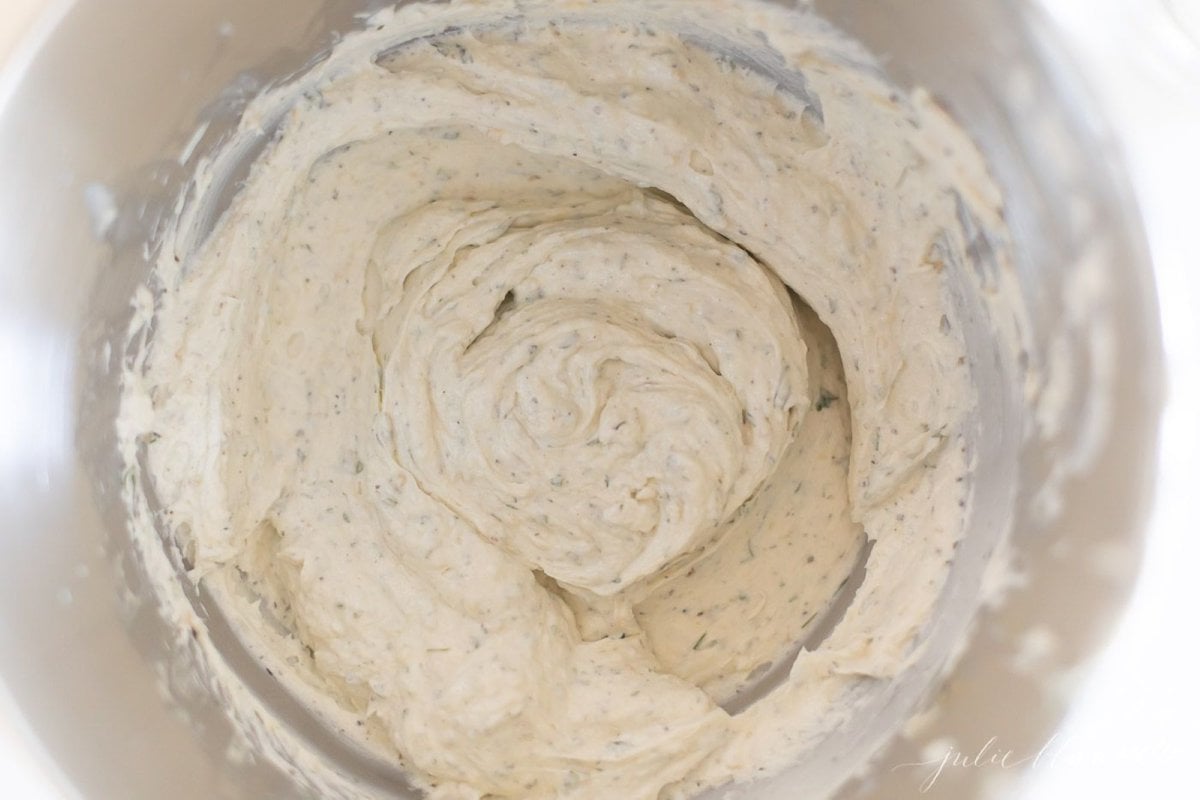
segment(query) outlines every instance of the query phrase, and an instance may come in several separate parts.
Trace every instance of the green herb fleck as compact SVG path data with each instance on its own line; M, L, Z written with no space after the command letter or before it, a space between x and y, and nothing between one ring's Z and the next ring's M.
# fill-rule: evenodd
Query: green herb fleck
M830 392L826 389L822 388L819 393L819 395L814 407L817 412L822 411L829 407L840 398Z

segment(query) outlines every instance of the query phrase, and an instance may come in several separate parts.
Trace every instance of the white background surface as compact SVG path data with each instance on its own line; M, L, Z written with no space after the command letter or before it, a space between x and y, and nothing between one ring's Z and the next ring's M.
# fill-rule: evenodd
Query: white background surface
M3 4L0 8L0 54L6 55L15 41L23 32L29 21L43 4L43 0L3 0Z
M1144 213L1156 265L1167 350L1170 389L1161 456L1161 476L1142 579L1114 639L1083 686L1075 708L1049 753L1030 773L1024 797L1028 800L1200 797L1200 738L1195 734L1200 716L1200 676L1196 669L1197 612L1200 608L1200 485L1200 261L1195 244L1200 225L1200 0L1041 0L1064 29L1099 98L1120 133ZM59 800L52 769L16 716L10 699L0 686L0 796L25 800ZM0 0L0 59L7 55L47 0Z
M1200 797L1200 685L1196 614L1200 609L1200 484L1200 263L1196 243L1200 225L1200 0L1043 0L1068 34L1122 140L1139 196L1155 262L1168 362L1169 400L1164 423L1158 500L1150 525L1151 534L1139 586L1114 639L1082 691L1060 735L1062 758L1031 773L1028 800L1141 798L1169 800Z

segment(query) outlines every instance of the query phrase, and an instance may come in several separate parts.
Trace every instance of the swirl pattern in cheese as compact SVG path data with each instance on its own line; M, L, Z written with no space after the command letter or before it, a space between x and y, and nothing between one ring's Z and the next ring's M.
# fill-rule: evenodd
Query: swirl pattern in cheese
M427 492L470 522L481 535L566 586L609 596L659 571L664 564L709 542L725 521L759 490L788 446L808 404L805 350L785 287L749 255L667 202L628 189L614 196L571 205L547 196L525 202L438 203L395 221L371 264L385 264L388 312L373 328L384 371L383 406L394 429L397 461Z

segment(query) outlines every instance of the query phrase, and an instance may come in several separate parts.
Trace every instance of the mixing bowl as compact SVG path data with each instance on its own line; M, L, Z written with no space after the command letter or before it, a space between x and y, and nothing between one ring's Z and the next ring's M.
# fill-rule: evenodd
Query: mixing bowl
M287 763L245 750L216 697L196 680L174 628L163 623L143 575L144 559L129 542L113 428L132 293L149 272L156 243L198 160L227 138L248 99L309 65L380 3L349 0L79 0L54 6L6 67L0 82L0 366L7 379L0 445L0 677L67 786L85 798L251 798L305 796L306 787ZM784 798L840 788L843 797L976 797L985 773L963 769L927 782L931 742L1004 740L1020 747L1047 740L1066 703L1063 677L1100 644L1136 572L1140 525L1150 489L1160 401L1159 326L1141 232L1110 138L1035 5L1007 0L823 0L816 8L873 49L899 84L927 87L977 140L1005 193L1021 285L1032 312L1034 380L1025 386L1000 369L985 380L981 411L989 423L971 529L959 551L925 661L789 773L736 791L738 798ZM229 661L272 713L302 730L310 747L370 796L412 796L394 769L357 757L258 671L199 596L195 603ZM930 704L935 710L894 738L899 723ZM235 169L213 210L237 190ZM1051 645L1057 655L1054 672L1040 658ZM981 585L992 607L975 613ZM969 627L976 631L965 651L958 646Z

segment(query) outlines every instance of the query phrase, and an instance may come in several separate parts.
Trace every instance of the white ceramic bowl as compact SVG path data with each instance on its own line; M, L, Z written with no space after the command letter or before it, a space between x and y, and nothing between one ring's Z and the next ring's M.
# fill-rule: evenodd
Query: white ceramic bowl
M70 784L85 798L243 800L296 795L295 783L277 764L230 757L231 728L218 703L189 680L188 665L177 660L128 546L112 426L129 297L147 272L155 234L199 155L219 143L250 95L300 69L355 26L355 12L382 5L361 0L80 0L60 6L0 78L0 349L9 413L0 426L0 676L32 729ZM1139 223L1110 139L1035 6L1008 0L817 0L819 9L882 56L896 81L927 86L978 140L1006 193L1021 277L1034 317L1038 361L1075 413L1058 435L1022 445L1015 387L998 386L988 398L998 417L981 469L980 508L945 595L935 657L857 723L844 729L799 770L737 793L746 798L793 798L798 787L838 784L871 751L881 765L841 789L844 798L915 798L925 773L893 767L926 759L918 743L932 736L1031 743L1045 741L1063 712L1065 698L1036 666L1037 641L1053 636L1059 668L1080 662L1101 642L1134 577L1161 402L1157 311ZM973 616L971 603L1000 530L1009 526L1022 578L1003 607L974 620L978 631L939 701L938 716L919 737L895 741L880 754L894 723L932 697L940 664ZM311 729L312 745L385 794L408 796L391 771L358 761L323 731ZM925 796L962 799L977 796L984 770L959 770L942 776ZM303 711L258 676L254 685L287 719L309 726ZM1045 525L1051 504L1061 512ZM1061 495L1044 491L1062 481Z

